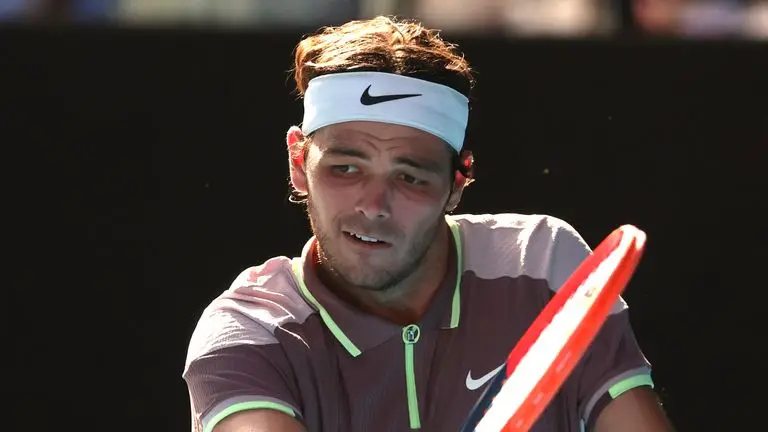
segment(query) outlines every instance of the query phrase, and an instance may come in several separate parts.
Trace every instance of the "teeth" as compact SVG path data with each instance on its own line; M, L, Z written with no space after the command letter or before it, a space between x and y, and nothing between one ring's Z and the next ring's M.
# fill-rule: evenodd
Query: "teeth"
M379 242L379 240L374 238L356 234L355 233L351 233L352 235L361 240L368 242Z

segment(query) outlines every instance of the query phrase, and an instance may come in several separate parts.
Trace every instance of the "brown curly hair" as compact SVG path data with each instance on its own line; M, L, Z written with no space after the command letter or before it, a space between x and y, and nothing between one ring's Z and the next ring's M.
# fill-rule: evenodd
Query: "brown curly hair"
M327 74L367 71L392 73L417 78L447 86L470 98L475 81L472 69L456 45L442 39L437 30L425 28L419 21L394 17L381 16L370 19L351 21L340 26L326 27L300 41L295 49L293 77L298 95L303 97L311 79ZM473 167L471 152L466 151L454 155L452 173L458 172L466 178L468 183L472 181ZM310 140L308 139L296 146L293 151L306 154ZM292 190L291 201L302 202L306 197Z

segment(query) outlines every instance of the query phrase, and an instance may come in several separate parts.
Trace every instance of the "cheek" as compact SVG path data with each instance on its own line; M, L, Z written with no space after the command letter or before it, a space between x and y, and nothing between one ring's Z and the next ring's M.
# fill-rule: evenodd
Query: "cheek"
M315 178L308 181L308 188L309 198L312 202L312 206L316 216L325 220L329 220L340 214L344 214L347 203L351 202L350 191L342 188L336 188L322 180Z
M348 178L337 176L324 172L319 172L312 177L310 183L310 195L314 194L316 201L320 202L323 208L338 214L343 214L350 211L359 200L366 195L366 190L363 182L355 178Z
M410 212L426 216L434 216L442 213L450 193L450 188L444 184L431 184L426 186L420 187L413 186L403 182L399 182L394 188L396 197L403 207L408 207Z
M401 185L397 190L397 195L403 197L407 201L416 206L424 207L426 209L438 207L442 205L447 200L447 194L441 188L435 187L429 187L419 188L408 185Z
M442 218L444 213L443 208L443 202L433 197L429 197L421 200L411 199L402 199L394 206L395 210L395 217L397 224L405 230L410 237L419 236L429 229L435 224L437 220Z

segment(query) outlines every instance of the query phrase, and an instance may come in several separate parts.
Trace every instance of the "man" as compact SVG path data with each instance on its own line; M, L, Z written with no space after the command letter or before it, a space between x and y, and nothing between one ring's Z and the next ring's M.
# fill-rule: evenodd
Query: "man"
M294 75L305 109L302 127L291 127L287 134L292 201L305 202L313 234L298 258L276 257L244 271L204 312L190 342L184 376L189 388L194 429L209 431L454 431L458 430L518 339L565 280L591 250L567 223L553 217L511 214L450 216L472 176L472 157L462 146L468 118L468 99L473 82L470 67L454 47L417 23L381 17L327 29L298 43ZM618 303L595 342L534 427L535 431L656 431L671 430L652 390L649 365L635 342L623 301Z

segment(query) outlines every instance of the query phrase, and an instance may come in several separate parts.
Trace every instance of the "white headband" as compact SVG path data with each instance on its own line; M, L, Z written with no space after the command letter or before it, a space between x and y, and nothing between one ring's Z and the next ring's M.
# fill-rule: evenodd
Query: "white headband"
M458 152L462 149L469 113L468 98L450 87L415 78L390 73L372 72L345 72L320 76L310 81L304 97L304 112L302 131L307 135L325 126L350 121L371 121L410 126L432 134L442 139Z

